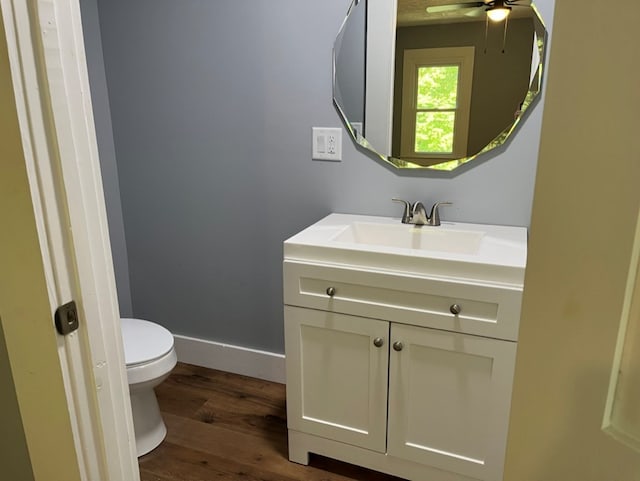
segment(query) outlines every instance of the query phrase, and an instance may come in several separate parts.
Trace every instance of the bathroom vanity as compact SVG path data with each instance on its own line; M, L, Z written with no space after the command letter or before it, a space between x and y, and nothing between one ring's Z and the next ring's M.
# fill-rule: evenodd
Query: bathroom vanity
M502 480L526 256L527 233L525 228L443 222L439 227L404 225L400 220L380 217L332 214L284 242L284 298L289 460L308 465L309 453L315 453L417 481Z

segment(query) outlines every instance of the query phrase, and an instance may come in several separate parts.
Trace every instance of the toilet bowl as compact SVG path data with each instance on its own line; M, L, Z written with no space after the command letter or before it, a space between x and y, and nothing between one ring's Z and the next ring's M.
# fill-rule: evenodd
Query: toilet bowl
M158 385L167 378L177 362L177 358L174 348L174 338L168 330L157 324L145 320L129 318L121 318L121 326L124 346L126 367L131 403L136 443L136 448L138 457L148 453L157 447L166 436L167 431L161 415L154 389Z

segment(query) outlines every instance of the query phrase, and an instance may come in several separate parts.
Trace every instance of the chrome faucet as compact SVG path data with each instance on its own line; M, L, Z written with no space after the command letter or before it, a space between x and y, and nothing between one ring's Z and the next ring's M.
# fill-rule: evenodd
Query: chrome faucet
M403 203L404 207L403 214L401 222L405 224L437 226L441 226L439 211L438 207L441 205L451 205L451 202L436 202L432 207L429 215L427 215L424 205L420 202L416 202L412 205L407 201L401 199L393 198L392 201Z

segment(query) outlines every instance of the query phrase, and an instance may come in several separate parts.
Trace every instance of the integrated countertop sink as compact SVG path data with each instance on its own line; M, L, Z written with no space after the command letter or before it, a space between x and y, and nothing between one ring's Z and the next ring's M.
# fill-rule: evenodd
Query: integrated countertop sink
M359 222L355 221L331 240L336 242L362 244L373 246L430 251L477 255L481 242L485 232L461 230L427 226L416 226L398 223L391 224L376 222Z
M366 269L377 269L422 275L454 277L473 280L519 285L523 283L527 248L527 228L504 226L450 222L443 221L440 226L416 226L403 224L396 218L342 214L331 214L284 242L284 259L353 266Z

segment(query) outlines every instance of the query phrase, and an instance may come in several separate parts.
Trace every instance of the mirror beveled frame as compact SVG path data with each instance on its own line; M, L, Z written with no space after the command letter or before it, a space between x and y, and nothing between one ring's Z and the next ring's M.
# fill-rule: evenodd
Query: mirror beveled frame
M344 20L334 41L332 73L333 102L347 130L355 143L383 161L398 169L428 170L435 171L452 171L505 144L518 130L539 98L543 81L543 67L545 63L548 34L543 20L537 7L532 0L530 5L533 21L534 33L529 86L521 105L520 114L505 128L481 149L476 153L461 158L444 160L428 165L423 165L412 160L398 158L391 155L391 147L394 100L394 82L395 38L398 0L367 0L365 63L366 67L364 96L365 112L364 124L365 135L362 135L362 127L350 121L338 97L337 78L337 59L342 39L350 17L356 8L363 0L352 0ZM371 142L372 137L376 139L375 146ZM533 63L536 55L538 61Z

